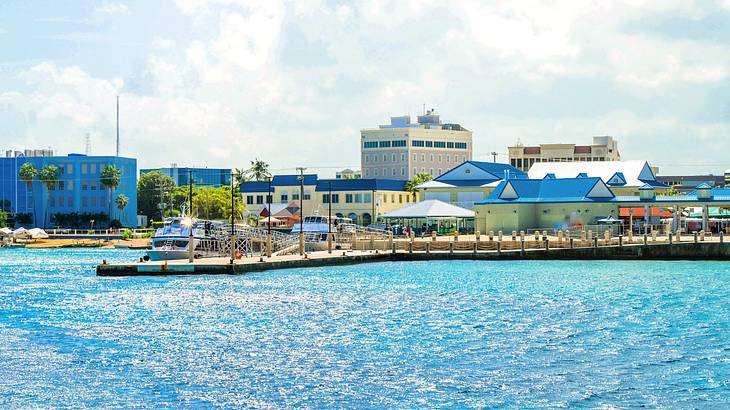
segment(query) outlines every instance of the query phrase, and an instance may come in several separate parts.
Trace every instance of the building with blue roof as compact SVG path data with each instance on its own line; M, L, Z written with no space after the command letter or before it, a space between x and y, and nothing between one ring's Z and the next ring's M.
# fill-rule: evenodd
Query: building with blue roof
M290 225L298 218L300 196L304 216L327 213L331 204L333 215L350 218L357 223L367 225L380 219L381 214L392 211L412 202L416 199L413 194L405 191L406 181L402 180L368 178L362 179L320 179L314 174L305 174L301 184L299 175L277 175L272 177L270 186L268 181L260 182L252 181L241 184L240 190L249 212L256 215L265 215L267 206L267 192L271 192L270 203L275 204L288 204L287 209L294 210L294 218L288 221Z
M475 202L485 199L497 185L500 181L508 179L527 179L526 173L508 164L474 161L465 161L432 180L416 186L424 199L435 199L469 209L473 208Z
M474 204L476 229L485 232L491 230L515 231L566 229L577 229L596 224L598 219L610 216L618 218L620 208L643 208L647 225L651 208L673 209L676 216L683 208L700 207L706 211L709 206L717 207L730 206L730 189L713 188L708 185L699 186L695 192L687 195L664 196L658 195L656 184L646 183L637 189L640 195L618 196L603 179L596 177L562 178L545 177L540 179L513 179L500 181L487 198ZM701 226L709 226L706 218Z

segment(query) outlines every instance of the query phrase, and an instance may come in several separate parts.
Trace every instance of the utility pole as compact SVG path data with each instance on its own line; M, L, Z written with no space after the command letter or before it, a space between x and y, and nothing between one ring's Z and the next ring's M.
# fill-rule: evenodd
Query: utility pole
M192 217L192 212L193 206L192 202L193 190L192 170L188 168L188 182L189 188L188 203L188 215L191 219Z
M231 177L231 227L230 232L232 237L234 234L235 215L234 192L234 179L232 174Z
M268 183L267 205L268 223L268 227L267 231L268 235L271 235L271 219L272 217L270 207L271 206L272 192L271 187L272 177L270 176L267 177Z
M328 181L328 232L327 239L328 249L328 253L332 253L332 199L333 201L332 194L332 181Z
M299 209L300 217L300 231L299 235L300 251L300 255L304 255L304 245L303 241L304 237L303 226L303 213L304 179L304 170L307 168L301 167L297 167L297 171L301 174L298 177L300 184L300 211Z
M496 162L496 158L498 154L499 153L492 151L494 152L489 153L493 156L493 162L496 163L497 161Z

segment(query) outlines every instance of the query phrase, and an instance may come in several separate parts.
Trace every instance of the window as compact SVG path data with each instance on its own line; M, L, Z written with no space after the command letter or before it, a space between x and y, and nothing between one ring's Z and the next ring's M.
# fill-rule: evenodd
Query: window
M59 190L61 190L61 191L65 189L65 181L59 181Z
M434 174L434 169L432 168L430 168L429 172L432 177Z
M434 147L437 148L446 148L446 142L442 141L435 141L434 143Z
M454 142L447 142L447 148L454 148Z
M74 202L74 198L71 196L70 195L67 199L67 203L69 207L73 207Z
M64 203L65 197L62 196L58 198L58 201L59 207L64 207L65 205Z
M401 167L401 176L405 176L405 167Z
M353 203L353 194L346 194L345 198L345 202L348 203Z
M387 162L387 154L383 154L383 162Z
M405 162L406 158L406 154L404 153L402 153L401 156L401 162Z
M382 174L383 177L387 176L387 168L383 168L382 171L383 171Z
M395 203L396 199L396 195L395 194L391 194L391 202L394 203Z
M391 160L392 162L396 162L396 155L394 152L391 156Z
M322 202L326 204L330 202L329 198L329 194L323 194L322 197Z
M282 192L281 194L281 198L280 202L283 203L287 203L288 201L288 194L286 192Z
M376 167L374 170L374 176L378 177L376 176L378 176L378 170Z
M54 183L55 184L51 184L49 188L49 190L54 191L56 188L56 184Z
M456 142L455 144L455 148L460 149L467 149L467 143L460 142Z
M425 145L424 141L422 140L412 140L412 146L415 147L424 147Z
M442 169L440 168L438 168L438 174L439 176L442 175Z
M105 196L100 196L99 198L99 202L100 206L105 206Z
M363 196L363 202L368 203L372 202L372 197L371 193L365 193Z
M82 164L81 167L81 173L83 174L87 174L88 172L88 165L86 164Z
M415 166L413 169L413 174L415 177L415 174L419 173L417 172L417 168Z
M73 191L74 187L74 181L70 180L68 180L66 186L67 186L67 190L72 191Z
M425 141L425 146L428 147L433 147L433 141Z
M399 203L401 203L402 205L403 201L403 195L401 194L398 195Z
M364 155L364 162L367 163L369 162L369 157L368 155Z
M357 192L354 196L355 203L362 203L362 194L358 193Z
M421 169L421 173L425 173L425 169L423 166Z
M432 154L430 154L430 162L433 162L434 160L434 155Z
M364 149L368 149L377 148L378 146L378 142L376 141L370 141L368 142L364 142L363 147Z
M439 154L438 157L438 162L441 163L442 161L442 155Z
M304 191L304 194L303 199L306 200L310 200L311 198L311 192L309 191Z
M91 184L90 188L91 190L95 190L97 189L97 185L95 180L91 180Z
M259 205L264 203L264 196L262 195L257 195L256 198L256 204L260 204Z
M382 148L390 148L391 146L391 141L380 141L379 143L379 147Z
M425 162L425 154L421 154L421 162Z
M394 140L396 141L392 141L392 147L406 147L406 140Z
M82 196L82 207L87 207L88 205L88 198L86 196Z
M382 199L383 203L387 203L388 201L387 194L383 194L382 197Z
M86 190L88 189L87 182L86 180L82 180L82 185L81 189L85 191Z
M90 199L90 206L95 207L96 205L96 196L91 196Z
M417 161L417 154L413 154L413 160L414 162Z
M397 174L396 168L392 168L392 176L396 176Z
M299 200L300 196L301 195L297 192L293 192L295 193L292 193L292 200L296 201Z
M65 170L65 165L58 165L58 170L60 175L63 175Z
M73 174L73 164L68 164L66 167L66 174Z
M53 208L54 206L55 208L56 202L55 204L55 199L52 195L49 199L49 206Z
M269 204L273 202L273 196L271 195L266 195L266 200L267 204Z
M96 164L90 164L90 172L91 174L95 174L96 172Z
M339 203L339 194L332 194L331 200L332 198L332 203Z
M254 199L253 195L249 195L246 197L246 201L247 205L252 205L254 203Z
M369 177L370 171L371 170L367 169L365 171L365 176L368 177Z
M449 163L450 161L450 155L446 155L446 162Z

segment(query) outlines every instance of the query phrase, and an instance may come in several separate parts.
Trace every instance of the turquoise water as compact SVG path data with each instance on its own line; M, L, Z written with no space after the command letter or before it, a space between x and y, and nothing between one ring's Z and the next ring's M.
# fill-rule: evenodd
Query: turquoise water
M333 268L277 271L238 276L139 278L96 278L92 267L102 259L128 262L142 253L129 251L80 250L0 250L0 407L245 407L284 408L563 407L640 406L675 408L726 408L730 406L730 262L470 262L384 263Z

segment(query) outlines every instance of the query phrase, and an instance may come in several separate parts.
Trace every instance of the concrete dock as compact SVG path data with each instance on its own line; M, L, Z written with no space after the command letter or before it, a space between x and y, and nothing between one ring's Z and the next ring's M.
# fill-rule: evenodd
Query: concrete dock
M440 247L436 251L428 247L400 246L387 250L325 251L307 253L305 257L298 255L275 256L270 258L257 256L239 259L231 263L230 258L202 258L190 263L186 260L181 260L162 262L136 262L124 264L102 264L97 266L96 273L100 276L144 276L167 275L234 274L271 270L357 264L371 262L398 261L451 260L730 260L730 243L717 241L707 241L697 242L682 242L632 243L608 244L601 246L581 246L565 247L553 246L548 242L546 247L537 248L531 247L523 249L513 243L496 246L497 249L482 250L479 243L471 244L461 242L461 246Z

